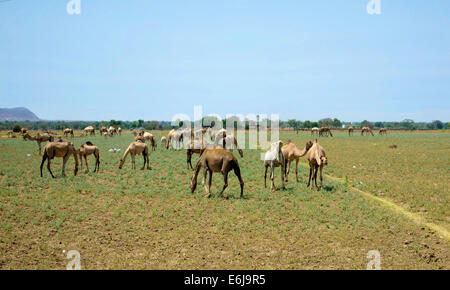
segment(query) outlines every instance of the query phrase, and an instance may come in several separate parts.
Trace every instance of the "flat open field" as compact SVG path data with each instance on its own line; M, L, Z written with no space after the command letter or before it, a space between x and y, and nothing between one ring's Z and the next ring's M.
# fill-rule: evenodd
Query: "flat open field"
M134 136L128 133L112 138L95 137L70 139L78 147L88 139L101 149L101 169L99 174L81 172L73 177L73 158L67 163L65 179L60 176L61 159L55 159L51 166L57 178L52 180L45 166L43 179L39 173L41 158L38 154L36 142L4 138L5 131L0 139L0 269L65 269L68 261L63 251L76 250L81 253L81 269L366 269L368 251L377 250L381 253L381 269L450 269L450 242L447 234L450 230L450 132L391 132L386 136L348 136L343 132L336 132L335 137L318 139L328 155L328 165L324 170L324 189L319 191L306 188L308 170L304 157L299 168L300 183L295 182L295 171L293 165L286 191L271 192L264 188L263 177L264 169L259 150L244 150L244 158L238 157L245 185L244 199L239 198L239 182L231 172L225 198L216 195L223 185L223 177L216 173L213 177L212 198L206 198L200 185L194 194L190 194L189 183L192 171L187 169L185 151L168 151L159 146L150 156L151 171L141 171L142 156L136 158L137 170L132 170L129 157L122 170L118 170L119 159ZM280 134L283 141L290 139L301 149L311 137L309 132ZM386 205L383 201L391 202L402 208L402 212ZM280 186L280 168L275 171L276 185ZM108 152L109 148L121 148L119 155ZM89 164L92 172L94 166L94 158L90 155ZM158 140L168 132L154 132ZM392 144L398 145L398 149L389 149ZM199 156L194 155L193 164Z

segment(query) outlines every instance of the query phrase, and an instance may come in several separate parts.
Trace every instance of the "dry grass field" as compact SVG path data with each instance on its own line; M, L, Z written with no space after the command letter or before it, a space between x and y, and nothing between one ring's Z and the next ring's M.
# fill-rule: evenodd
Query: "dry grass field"
M6 132L1 132L0 147L0 269L65 269L68 260L62 250L76 250L80 252L82 269L365 269L368 262L367 251L374 250L381 252L381 269L450 269L450 242L442 231L450 231L450 136L449 132L389 132L388 136L349 136L344 132L336 132L333 138L318 138L328 155L328 165L325 169L324 189L320 191L308 189L306 183L309 171L303 158L299 167L300 182L296 182L292 170L286 191L271 192L263 183L264 169L259 150L244 150L244 158L238 158L245 183L244 199L239 198L239 184L233 172L229 175L229 184L224 197L205 198L201 185L193 195L189 192L189 180L193 171L186 169L186 151L168 151L159 146L150 156L151 171L132 170L129 158L122 170L118 170L119 159L134 136L127 132L120 136L106 139L100 136L72 139L77 148L88 139L100 148L101 164L99 174L81 171L73 177L73 158L67 165L65 178L61 177L61 159L52 162L52 169L57 178L53 180L44 166L44 178L39 175L40 158L35 142L5 138ZM394 203L406 212L414 214L443 230L437 231L365 195L361 191ZM309 132L288 132L280 135L283 141L292 140L301 149L311 137ZM223 178L214 173L212 190L215 194L222 187ZM280 168L275 172L276 184L280 185ZM119 155L107 151L111 148L121 148ZM142 167L142 156L137 156L137 168ZM89 160L90 169L95 168L92 155ZM168 132L155 132L157 139ZM199 155L194 155L193 162L197 161ZM395 143L397 149L388 148Z

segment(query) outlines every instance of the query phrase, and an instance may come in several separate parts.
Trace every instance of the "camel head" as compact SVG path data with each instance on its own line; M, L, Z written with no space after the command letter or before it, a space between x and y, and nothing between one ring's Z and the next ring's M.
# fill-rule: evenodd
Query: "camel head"
M321 159L323 165L327 165L327 157L326 156L322 156Z
M238 149L238 152L241 158L243 158L243 150L242 149Z
M119 165L119 169L122 169L124 163L124 159L120 159Z
M191 194L192 192L193 194L196 189L197 183L197 177L196 179L195 175L191 178L190 183Z
M94 144L89 141L88 140L85 144L90 146L94 146L92 145Z
M308 141L305 146L306 151L307 151L313 146L313 142L312 141Z

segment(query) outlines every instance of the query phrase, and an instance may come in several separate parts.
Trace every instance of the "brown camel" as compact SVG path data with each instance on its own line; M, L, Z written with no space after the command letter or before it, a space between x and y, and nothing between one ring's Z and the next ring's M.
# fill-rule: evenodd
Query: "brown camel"
M324 136L324 134L327 138L328 137L328 133L331 137L333 137L332 133L330 129L328 127L324 126L325 127L321 127L319 130L319 136Z
M74 156L75 162L74 175L76 176L78 171L78 167L79 163L78 162L77 151L74 146L73 143L69 142L61 141L62 142L51 142L47 143L44 149L44 153L40 167L41 178L43 175L42 171L44 163L47 159L47 166L48 170L53 178L55 178L51 170L50 164L52 159L56 157L63 158L62 171L62 176L65 176L65 165L72 154Z
M88 136L88 134L91 136L95 136L95 130L93 126L89 126L87 127L82 131L84 131L84 135L87 136Z
M100 162L100 158L99 151L98 147L93 144L89 141L85 142L87 143L81 145L78 151L79 153L81 164L81 170L83 166L83 156L85 161L87 170L85 172L89 172L87 157L88 156L92 154L96 157L96 162L94 172L98 172L99 170Z
M290 172L291 163L294 159L296 163L295 166L296 180L298 183L298 165L300 157L301 157L305 156L308 150L312 147L313 143L310 141L307 142L304 149L303 150L299 150L295 144L290 141L288 141L288 143L282 147L282 151L286 161L285 163L286 181L287 183L288 181L288 176Z
M309 188L311 181L311 177L315 185L318 190L319 188L317 185L317 172L319 169L320 173L320 181L321 185L320 188L322 188L323 184L323 179L322 170L324 165L327 165L327 158L325 152L325 151L322 146L318 143L317 139L316 139L313 144L311 148L308 150L307 154L307 158L309 163L310 169L309 179L307 185Z
M379 131L379 135L387 135L387 129L385 128L381 128Z
M23 137L24 140L29 140L36 141L38 145L39 151L39 155L41 155L41 143L47 142L48 141L53 142L55 138L47 133L43 133L42 135L38 132L36 136L36 137L31 136L27 133L24 134Z
M136 154L140 155L141 154L143 155L144 161L143 168L142 166L141 170L145 170L145 166L147 163L147 169L149 170L151 169L149 165L149 149L147 145L143 142L139 140L140 141L135 141L130 144L125 152L123 156L120 160L119 167L121 170L128 154L131 154L132 165L132 169L136 169L135 158Z
M197 179L200 169L203 168L203 178L202 183L208 198L211 194L210 190L212 181L213 172L219 172L223 174L224 180L224 184L222 190L219 194L219 196L222 196L224 191L228 185L228 173L233 169L240 183L241 192L240 193L241 199L243 196L244 183L241 176L240 169L237 158L230 152L224 149L218 148L211 149L206 149L201 155L199 160L196 166L192 177L190 181L190 186L192 194L195 190L197 185ZM206 179L209 171L209 178L208 185L206 185Z
M373 136L374 136L373 131L368 127L363 127L361 131L361 136L365 135L364 134L365 132L367 136L369 133Z
M152 151L155 151L157 147L157 145L156 138L151 133L142 131L135 137L135 141L137 141L139 140L145 143L146 141L150 141L152 147Z
M354 131L354 127L353 126L349 126L351 127L348 127L348 132L349 136L353 135Z
M64 132L64 136L66 137L70 134L73 139L74 137L74 133L73 129L69 128L65 128L63 132Z

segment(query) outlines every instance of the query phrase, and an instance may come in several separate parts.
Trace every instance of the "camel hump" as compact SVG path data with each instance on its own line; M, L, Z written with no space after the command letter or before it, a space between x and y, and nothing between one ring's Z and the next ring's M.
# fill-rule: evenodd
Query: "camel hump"
M93 143L89 141L88 141L84 144L91 146L93 146Z

